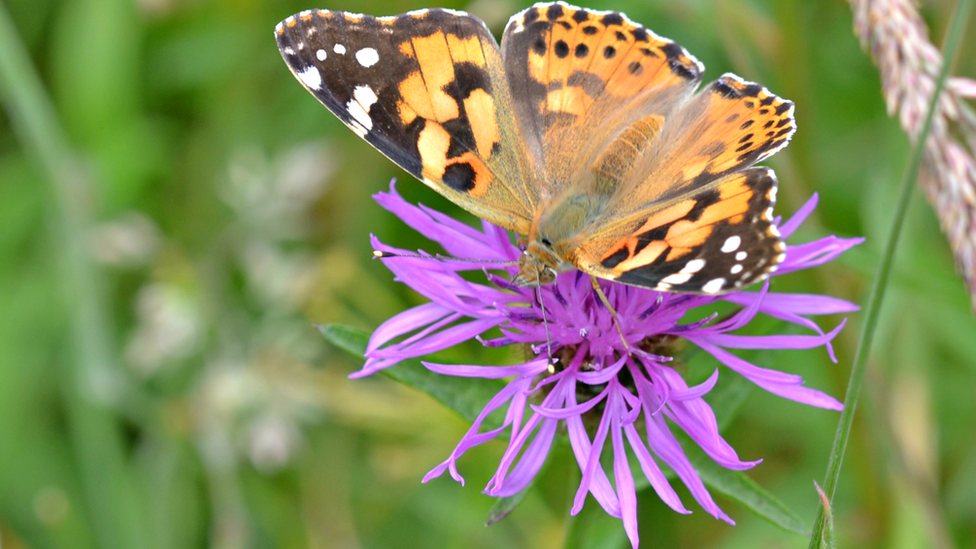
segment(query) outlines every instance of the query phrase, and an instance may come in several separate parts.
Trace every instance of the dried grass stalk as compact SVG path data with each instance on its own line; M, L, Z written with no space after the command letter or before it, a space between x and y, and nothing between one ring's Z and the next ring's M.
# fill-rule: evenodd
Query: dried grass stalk
M965 100L976 98L976 80L950 77L939 101L932 128L926 144L919 181L936 212L954 254L957 268L964 279L971 297L971 305L976 312L976 154L976 115ZM855 32L879 69L888 112L892 116L898 113L900 124L914 143L921 128L943 59L939 50L929 41L927 29L912 0L849 0L854 16Z

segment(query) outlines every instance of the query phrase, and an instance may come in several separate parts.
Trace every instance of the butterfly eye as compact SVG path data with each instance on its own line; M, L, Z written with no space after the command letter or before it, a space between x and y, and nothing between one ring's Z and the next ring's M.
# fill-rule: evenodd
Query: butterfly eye
M540 239L540 241L543 245L547 247L551 247L552 245L551 241L547 238L544 238L544 237Z

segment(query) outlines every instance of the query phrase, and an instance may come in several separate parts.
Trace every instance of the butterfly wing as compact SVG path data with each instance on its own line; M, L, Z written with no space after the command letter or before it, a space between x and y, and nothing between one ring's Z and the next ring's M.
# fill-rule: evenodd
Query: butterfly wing
M538 197L536 187L527 184L533 180L514 120L499 47L483 22L467 13L431 8L387 18L323 10L310 10L285 19L275 28L279 49L290 70L303 85L347 126L408 172L470 212L497 225L526 234Z
M644 147L625 168L625 181L609 203L606 215L585 234L574 262L583 270L626 283L670 291L715 293L732 290L765 278L785 257L785 245L772 221L777 179L770 168L750 166L784 148L795 131L792 103L774 95L761 86L727 73L688 101L656 128L654 146Z
M633 204L645 205L669 200L679 195L689 193L713 183L725 175L737 172L769 157L786 146L796 129L793 103L774 95L761 85L746 81L733 74L727 73L677 108L663 123L655 146L646 148L634 163L613 204L618 215L624 216L633 211Z
M580 269L595 275L625 283L665 291L712 294L736 289L765 278L785 257L785 244L772 221L772 212L777 188L775 174L767 167L754 167L724 176L689 193L680 194L671 200L657 203L621 221L605 224L588 235L577 249L572 260Z
M518 119L538 173L543 173L540 183L550 195L556 195L570 186L587 184L591 165L621 132L635 121L651 121L666 116L689 96L700 82L703 66L682 47L629 20L622 13L593 11L558 2L538 4L512 17L503 35L502 53ZM604 181L612 186L617 181Z

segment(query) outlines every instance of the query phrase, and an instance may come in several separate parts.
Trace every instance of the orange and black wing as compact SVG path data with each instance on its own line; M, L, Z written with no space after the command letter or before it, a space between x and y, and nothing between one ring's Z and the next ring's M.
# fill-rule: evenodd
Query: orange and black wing
M674 292L715 294L737 289L765 278L785 259L786 246L772 220L777 184L773 171L764 167L754 167L722 177L714 183L634 215L627 220L595 230L580 246L572 260L581 269L595 275L633 285Z
M512 112L511 100L498 45L482 21L464 12L431 8L387 18L324 10L309 10L285 19L275 28L279 50L292 73L321 102L346 125L398 165L457 204L489 222L526 233L538 198L529 169Z
M679 107L663 123L654 147L647 147L635 161L613 205L621 216L629 215L628 204L651 205L713 185L723 176L740 171L766 159L785 147L796 130L793 103L777 96L761 85L746 81L733 74L725 74Z
M728 73L709 85L653 127L654 145L641 148L626 165L623 182L607 204L607 215L583 236L575 263L583 270L622 282L661 290L700 293L717 293L734 290L765 278L784 260L786 246L772 222L777 181L769 167L750 168L786 146L796 129L793 103L776 96L762 86Z
M688 98L700 82L703 66L681 46L631 21L623 13L594 11L557 2L537 4L512 17L503 35L502 52L516 112L530 151L551 195L573 185L580 185L594 169L592 165L622 132L636 122L660 120ZM615 186L619 181L606 178L605 185Z

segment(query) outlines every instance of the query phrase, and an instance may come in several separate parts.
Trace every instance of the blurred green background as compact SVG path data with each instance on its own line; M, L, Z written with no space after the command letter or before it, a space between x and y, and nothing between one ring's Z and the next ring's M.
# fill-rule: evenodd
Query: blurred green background
M57 128L40 138L56 152L61 131L72 159L52 179L43 151L30 147L9 108L0 117L0 547L12 548L430 548L563 547L576 474L566 447L558 448L555 463L513 516L487 529L483 522L494 501L480 493L506 445L499 440L469 452L462 462L466 488L445 477L422 486L422 474L448 456L468 424L433 400L380 376L354 382L345 378L362 363L324 342L313 324L339 322L370 330L392 315L421 301L370 258L369 233L402 248L432 248L369 198L397 176L405 197L474 220L404 174L345 128L293 79L277 52L272 32L276 22L299 10L318 7L386 15L429 6L421 0L340 0L320 5L303 0L4 0L3 5L53 104ZM795 242L830 234L867 237L867 242L829 266L777 279L778 291L825 293L862 303L876 267L908 151L907 138L884 111L877 72L853 36L849 6L838 0L592 1L587 7L618 10L683 45L707 65L707 81L731 70L795 101L799 131L790 146L771 160L782 184L777 212L788 216L815 191L821 204ZM916 192L834 507L839 546L865 548L976 547L976 323L933 212ZM811 523L818 501L812 482L822 480L838 415L754 391L725 435L745 460L764 459L749 475ZM642 547L772 548L806 546L807 539L781 530L724 497L715 497L739 526L729 526L705 514L680 487L690 517L671 513L649 489L639 494ZM861 319L857 314L835 342L840 364L832 364L823 349L778 353L767 366L804 375L809 385L842 399ZM499 35L508 17L529 4L512 0L478 0L445 6L474 12ZM624 547L620 522L591 513L591 547ZM953 4L941 0L921 6L938 45ZM490 363L506 358L474 344L445 354L445 360ZM966 38L955 74L976 75L976 40ZM820 325L831 329L841 318L824 318Z

